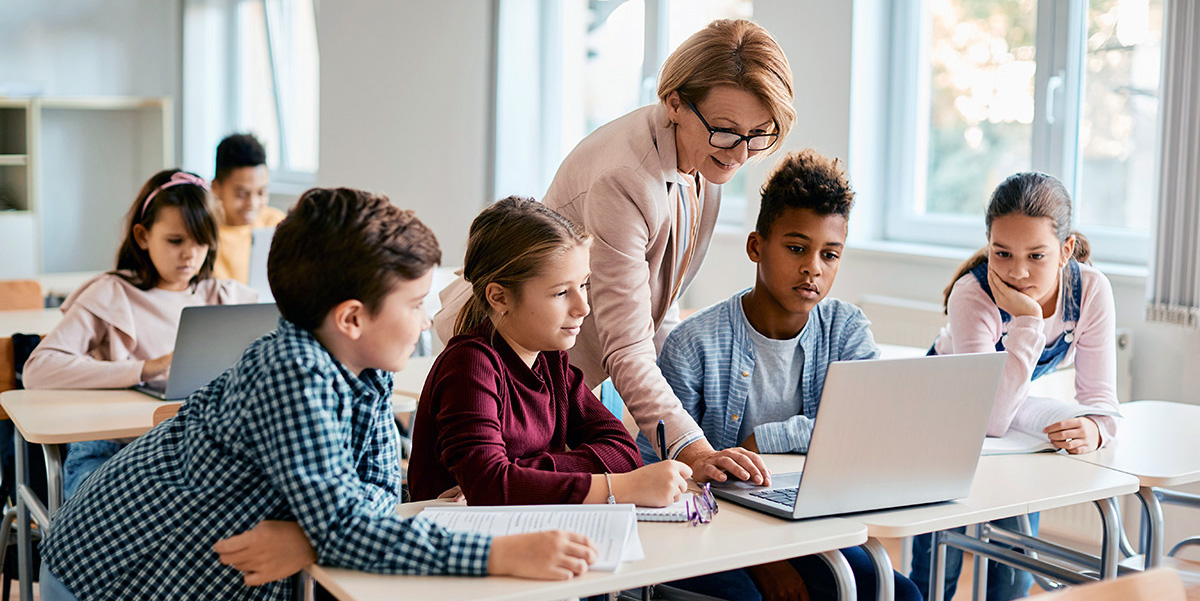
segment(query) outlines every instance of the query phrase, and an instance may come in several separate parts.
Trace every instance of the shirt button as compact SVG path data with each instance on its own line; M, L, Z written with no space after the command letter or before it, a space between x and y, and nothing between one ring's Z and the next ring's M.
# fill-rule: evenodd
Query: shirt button
M744 377L749 377L750 373L748 370L745 370L741 372L741 375Z
M732 422L733 421L737 421L738 420L738 416L737 414L733 414L731 417Z

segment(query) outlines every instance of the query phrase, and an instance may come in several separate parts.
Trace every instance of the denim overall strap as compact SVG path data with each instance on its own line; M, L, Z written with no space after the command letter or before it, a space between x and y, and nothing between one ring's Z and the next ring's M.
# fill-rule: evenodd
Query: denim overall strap
M1079 318L1081 308L1082 290L1079 264L1072 258L1068 263L1063 275L1064 281L1061 290L1064 299L1062 319L1064 323L1064 332L1052 343L1046 347L1040 357L1032 375L1034 380L1055 370L1067 354L1070 347L1073 342L1075 325Z
M1070 258L1064 271L1064 281L1062 285L1062 292L1064 296L1063 321L1066 325L1063 334L1044 349L1035 367L1032 377L1035 380L1045 374L1053 372L1065 357L1074 338L1074 325L1079 319L1081 305L1082 291L1080 269L1077 261ZM969 270L981 287L994 303L995 299L987 279L988 264L986 261ZM1008 323L1012 316L998 307L1003 323ZM1005 351L1003 336L995 345L996 351ZM928 350L927 356L936 355L935 345Z

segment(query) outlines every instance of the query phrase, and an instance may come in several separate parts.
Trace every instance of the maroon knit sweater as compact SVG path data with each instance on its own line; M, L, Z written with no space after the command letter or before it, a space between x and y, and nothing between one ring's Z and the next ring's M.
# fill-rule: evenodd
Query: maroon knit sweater
M581 503L589 491L592 474L628 472L643 465L636 446L623 425L587 388L581 371L569 365L567 352L540 352L531 371L502 338L488 329L454 337L436 360L423 389L415 419L409 479L412 501L432 499L455 485L461 485L469 505L500 505Z

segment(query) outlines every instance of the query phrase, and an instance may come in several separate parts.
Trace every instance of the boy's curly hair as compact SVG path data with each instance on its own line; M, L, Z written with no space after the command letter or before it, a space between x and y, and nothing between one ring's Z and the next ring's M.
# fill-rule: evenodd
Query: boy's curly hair
M811 148L802 151L790 153L781 160L761 189L761 203L756 229L760 235L767 236L773 224L783 213L785 209L810 209L821 215L838 214L848 219L854 200L854 193L838 159L828 159Z

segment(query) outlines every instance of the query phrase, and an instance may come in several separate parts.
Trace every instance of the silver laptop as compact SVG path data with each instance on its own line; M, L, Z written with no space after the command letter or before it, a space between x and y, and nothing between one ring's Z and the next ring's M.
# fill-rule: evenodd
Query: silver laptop
M267 267L270 247L275 230L273 227L253 228L252 233L247 282L247 286L257 292L259 302L265 303L275 301L269 284Z
M253 341L277 327L279 312L274 303L258 304L197 306L184 308L181 317L168 379L141 383L133 389L164 400L180 400L207 384L237 362L243 352Z
M770 488L738 481L713 483L712 490L716 496L780 517L798 519L954 500L969 494L1006 357L1004 352L841 362L830 364L803 471L772 475Z

